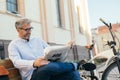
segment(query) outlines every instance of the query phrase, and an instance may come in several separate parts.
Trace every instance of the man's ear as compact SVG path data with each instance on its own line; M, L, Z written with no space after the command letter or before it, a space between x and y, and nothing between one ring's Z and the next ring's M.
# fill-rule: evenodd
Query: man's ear
M19 30L20 29L16 28L17 32L19 32Z

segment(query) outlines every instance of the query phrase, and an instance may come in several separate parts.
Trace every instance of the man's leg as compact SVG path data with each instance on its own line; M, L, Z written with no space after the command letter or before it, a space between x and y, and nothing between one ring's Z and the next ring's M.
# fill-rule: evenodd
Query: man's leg
M73 71L64 73L57 75L51 77L50 80L81 80L79 72L76 70L77 71Z
M64 74L65 73L74 71L75 69L72 63L68 63L56 62L50 62L49 64L38 68L33 72L32 79L30 80L49 80L51 76L59 75L60 74Z
M38 69L35 69L33 72L32 76L30 80L50 80L50 76L46 74L41 73L43 72L39 73L38 74ZM45 78L45 76L46 76L46 77Z

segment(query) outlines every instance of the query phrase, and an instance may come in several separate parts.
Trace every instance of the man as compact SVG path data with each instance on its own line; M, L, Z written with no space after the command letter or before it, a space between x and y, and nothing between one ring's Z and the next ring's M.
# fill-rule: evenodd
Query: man
M32 28L33 29L31 25L31 21L28 19L22 19L17 21L16 20L15 26L18 33L19 38L14 40L10 43L8 47L9 57L13 63L16 68L18 68L22 77L22 80L80 80L80 76L78 71L76 70L78 69L80 64L75 63L59 62L53 62L47 61L44 57L44 50L48 45L48 44L39 38L34 38L30 37L31 33Z

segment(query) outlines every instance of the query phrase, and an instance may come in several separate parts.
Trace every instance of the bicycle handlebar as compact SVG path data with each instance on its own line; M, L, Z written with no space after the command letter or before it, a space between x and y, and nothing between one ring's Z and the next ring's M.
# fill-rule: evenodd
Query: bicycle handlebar
M102 18L98 19L102 22L108 27L113 40L114 41L109 41L107 42L108 44L113 50L114 55L117 55L117 52L115 48L116 42L112 32L112 26L110 22L109 26Z
M109 27L109 26L102 18L98 19L105 24L105 25Z
M108 22L107 24L102 18L98 19L108 27L113 40L115 43L115 38L114 38L111 28L112 30L112 26L110 22L108 26Z

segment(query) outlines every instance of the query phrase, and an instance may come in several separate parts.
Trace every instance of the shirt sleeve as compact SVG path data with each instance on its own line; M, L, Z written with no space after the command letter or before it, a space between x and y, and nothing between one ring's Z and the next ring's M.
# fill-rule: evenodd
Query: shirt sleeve
M34 69L33 66L33 64L34 60L27 60L21 59L19 52L15 44L9 44L8 48L9 56L9 57L12 61L15 67L19 69L25 69L29 70L30 69Z
M41 39L42 45L44 49L49 46L43 39L42 41Z

